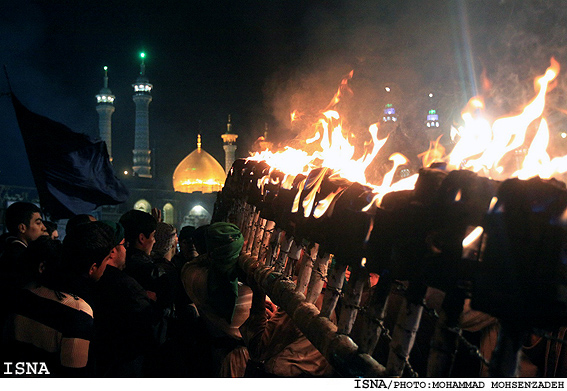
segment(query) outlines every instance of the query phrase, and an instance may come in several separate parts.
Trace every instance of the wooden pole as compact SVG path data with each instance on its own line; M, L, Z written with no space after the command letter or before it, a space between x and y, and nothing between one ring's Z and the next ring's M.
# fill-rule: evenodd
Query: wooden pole
M251 254L254 257L258 257L262 242L265 232L265 227L267 223L267 220L260 217L259 216L256 228L254 233Z
M338 332L344 334L349 334L357 316L362 294L363 288L368 278L366 270L359 266L351 270L351 275L346 288L344 296L344 305L341 309L338 324Z
M304 294L309 282L311 275L313 266L318 252L319 244L313 243L308 245L307 249L303 253L301 259L301 263L299 271L297 280L296 287L297 292Z
M268 220L264 226L263 231L263 235L261 240L258 254L258 258L264 262L269 264L267 256L269 252L271 240L274 235L275 222Z
M389 274L381 275L369 301L366 312L363 314L362 325L361 339L359 343L359 350L363 353L372 354L378 342L382 332L383 322L385 315L387 304L387 300L389 296L391 289L392 280Z
M327 273L329 261L331 257L329 253L323 254L317 254L317 258L314 265L309 282L307 289L306 297L306 301L310 303L315 303L319 297L321 293L327 277Z
M284 270L291 247L293 243L293 238L286 233L287 232L282 232L280 235L279 253L278 253L274 263L274 271L278 272L282 272ZM273 252L273 259L277 255L274 253Z
M406 292L408 297L404 297L403 303L400 309L392 337L387 365L387 373L391 376L402 376L412 348L415 342L416 335L420 324L423 311L423 300L425 296L426 287L421 285L414 290L410 284L411 293Z
M329 318L335 308L341 293L345 279L345 275L347 267L347 264L340 264L336 263L329 274L327 285L324 295L323 302L321 310L321 316Z

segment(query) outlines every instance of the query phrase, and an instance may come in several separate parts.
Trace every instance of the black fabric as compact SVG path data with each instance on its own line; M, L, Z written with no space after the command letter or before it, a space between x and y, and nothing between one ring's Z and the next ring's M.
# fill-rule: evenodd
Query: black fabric
M100 376L120 377L125 376L142 376L144 357L155 351L160 342L159 337L160 327L163 323L162 314L148 297L144 288L134 279L122 271L108 264L102 276L95 286L95 308L96 353L97 371Z
M158 289L157 296L158 304L163 308L170 311L171 316L177 321L185 322L188 319L192 319L196 316L194 307L190 306L191 302L186 292L177 269L173 263L164 258L154 261L159 270L160 277L156 280Z
M94 376L94 364L90 357L90 347L89 351L89 360L86 367L81 368L64 367L61 363L61 351L49 351L25 341L18 341L14 339L14 316L21 315L60 332L63 338L79 338L93 342L94 334L93 317L86 313L56 301L44 298L26 289L22 289L17 296L13 298L12 313L7 319L2 340L1 354L3 362L15 363L19 362L30 363L45 363L50 377L73 377ZM19 376L14 365L8 373L4 373L5 376ZM27 332L42 332L35 328ZM66 293L58 293L63 297L69 295ZM38 376L43 377L47 375L39 373Z
M71 274L66 276L64 281L62 290L69 293L73 294L83 299L88 304L92 307L94 307L94 297L95 281L85 275L78 276Z
M106 143L102 141L92 142L87 135L75 132L62 124L30 111L12 94L12 101L14 107L43 211L53 219L70 218L78 214L90 214L97 206L121 204L128 199L129 193L127 189L115 175L109 159Z
M92 317L88 314L49 299L44 298L37 295L26 289L22 289L17 299L17 314L33 319L49 327L60 331L65 338L79 338L87 340L92 340ZM71 324L68 319L75 319ZM67 293L61 293L62 296L67 296Z
M143 251L133 247L129 247L127 251L126 264L124 272L133 278L146 290L158 293L157 292L157 280L160 276L160 272L158 268L154 263L150 256Z
M18 241L16 237L10 236L6 236L2 244L3 250L0 256L0 327L3 327L7 316L12 310L14 302L13 298L24 285L27 280L21 271L20 259L25 251L26 247L22 242Z

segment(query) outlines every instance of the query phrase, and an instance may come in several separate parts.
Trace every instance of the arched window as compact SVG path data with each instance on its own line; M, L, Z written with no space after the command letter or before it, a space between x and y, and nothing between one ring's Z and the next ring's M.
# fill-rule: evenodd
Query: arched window
M139 199L134 205L133 209L140 210L147 213L151 213L151 205L148 201L144 199Z
M163 222L171 224L174 224L174 208L172 204L168 203L164 205L162 214L162 218Z

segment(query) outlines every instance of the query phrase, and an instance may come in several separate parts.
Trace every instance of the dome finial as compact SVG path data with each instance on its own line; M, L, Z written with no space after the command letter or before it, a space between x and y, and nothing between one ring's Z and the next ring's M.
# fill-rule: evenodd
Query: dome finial
M201 134L198 134L197 139L197 149L200 150L201 150Z

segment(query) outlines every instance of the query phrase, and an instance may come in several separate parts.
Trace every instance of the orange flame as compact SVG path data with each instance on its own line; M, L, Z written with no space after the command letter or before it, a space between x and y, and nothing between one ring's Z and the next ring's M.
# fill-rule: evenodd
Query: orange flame
M389 158L394 164L392 168L384 177L381 186L374 186L373 193L375 194L371 202L367 206L362 209L362 211L368 211L374 206L379 207L383 198L386 194L394 191L407 190L413 189L418 178L418 173L393 183L393 179L398 167L408 163L407 157L399 153L394 153Z
M523 146L526 140L526 134L530 125L542 116L545 106L545 96L549 89L549 85L558 75L560 68L559 63L552 57L550 66L543 76L536 78L535 85L538 90L536 95L531 102L527 104L519 115L499 118L492 125L477 113L485 107L480 98L472 98L462 114L465 125L452 133L460 138L447 159L450 168L455 169L464 168L490 176L501 176L507 169L501 165L505 155ZM525 167L515 172L512 177L519 176L525 179L535 175L553 175L552 170L556 172L565 172L561 159L555 158L552 165L545 151L549 137L546 120L542 119L539 130L530 147L528 156L524 162Z
M442 162L445 154L445 147L439 143L442 136L441 134L435 141L431 141L429 150L418 155L418 158L422 159L422 163L423 167L429 167L433 163L438 162Z
M290 119L292 123L295 121L301 120L299 119L304 115L297 110L294 110L290 115Z
M330 110L332 108L337 104L338 104L345 92L351 93L352 95L352 91L348 86L348 81L353 77L354 71L355 70L351 70L347 76L342 80L338 89L333 98L327 107L324 111Z
M372 140L364 146L370 146L358 160L353 159L355 148L345 137L340 116L333 108L346 92L353 93L348 86L348 81L353 77L353 70L342 81L335 95L314 126L316 131L314 136L306 140L306 144L313 144L318 141L320 149L310 154L304 151L288 147L279 152L272 152L268 150L257 153L248 159L256 161L264 161L271 167L277 169L285 174L282 184L282 188L291 188L295 177L300 174L308 175L311 170L319 167L324 168L314 180L308 186L305 179L297 184L298 190L292 206L292 213L298 213L301 199L305 217L313 216L317 219L326 212L335 197L343 191L344 187L339 188L315 204L315 197L326 174L330 172L330 176L337 176L352 182L357 182L369 186L376 194L373 201L364 209L368 209L373 205L378 203L387 192L413 188L418 175L393 183L393 179L398 167L408 162L404 156L398 153L389 157L394 163L393 169L383 178L381 186L377 186L367 183L365 171L377 155L388 139L378 139L379 124L372 124L368 130ZM261 178L258 182L258 187L262 189L268 178ZM299 114L297 110L290 114L292 121L297 120Z

